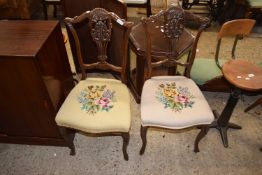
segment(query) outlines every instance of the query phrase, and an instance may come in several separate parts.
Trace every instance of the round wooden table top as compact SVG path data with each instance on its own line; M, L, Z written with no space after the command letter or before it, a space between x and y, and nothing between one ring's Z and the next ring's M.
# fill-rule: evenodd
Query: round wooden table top
M228 81L235 86L243 90L253 91L257 91L262 89L262 68L261 68L250 62L243 60L238 60L231 60L227 62L223 65L222 70L224 76L227 80Z

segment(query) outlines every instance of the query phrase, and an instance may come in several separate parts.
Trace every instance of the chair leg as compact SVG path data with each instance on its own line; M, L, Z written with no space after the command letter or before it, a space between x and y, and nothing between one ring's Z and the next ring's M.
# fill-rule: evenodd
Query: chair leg
M45 4L43 4L43 8L44 18L46 20L48 20L47 7L47 5Z
M210 125L201 127L201 130L197 136L195 140L194 147L194 151L195 153L199 152L199 148L198 145L201 139L203 139L205 137L209 130L209 126Z
M55 19L57 16L57 5L54 5L54 8L53 15Z
M123 141L123 145L122 149L124 157L124 158L127 162L129 158L128 159L127 147L129 143L129 139L130 139L129 133L123 133L122 135Z
M151 16L152 15L151 6L151 2L150 1L152 0L147 0L147 4L146 11L147 17Z
M257 100L252 104L245 109L244 112L247 112L255 107L259 105L262 105L262 98L260 98Z
M59 130L62 136L65 140L67 142L68 146L70 149L70 155L74 155L76 154L75 151L75 147L73 142L75 134L75 132L73 130L65 128L66 127L59 127Z
M148 127L143 127L141 124L140 133L142 141L142 146L140 150L140 155L143 155L144 154L147 143L147 137L146 139L147 135L147 131Z

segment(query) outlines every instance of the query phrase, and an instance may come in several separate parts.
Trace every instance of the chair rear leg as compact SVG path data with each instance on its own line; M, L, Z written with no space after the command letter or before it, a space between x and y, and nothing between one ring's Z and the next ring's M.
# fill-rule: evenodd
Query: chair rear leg
M57 5L54 5L54 8L53 15L55 19L57 16Z
M47 20L48 20L47 7L47 5L43 3L43 7L44 19Z
M129 133L123 133L122 136L123 140L123 144L122 148L123 154L125 160L128 161L129 157L128 159L127 147L129 143L130 136Z
M194 147L194 151L195 153L199 152L199 146L198 145L201 139L203 139L205 137L209 130L209 125L207 126L203 126L202 125L201 130L197 136L195 140Z
M148 127L143 127L141 124L140 133L142 141L142 146L140 150L140 155L143 155L144 154L147 143L147 137L146 139L147 135L147 131Z
M146 11L147 16L148 18L151 14L152 16L151 6L151 2L150 1L152 0L147 0Z
M59 130L62 136L65 140L67 142L68 146L70 149L70 155L74 155L76 154L75 151L75 147L73 142L75 134L75 132L73 130L65 128L66 127L59 127Z

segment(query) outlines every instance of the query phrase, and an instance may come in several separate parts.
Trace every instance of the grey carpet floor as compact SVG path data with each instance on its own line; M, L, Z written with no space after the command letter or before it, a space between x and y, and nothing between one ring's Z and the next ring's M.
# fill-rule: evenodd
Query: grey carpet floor
M159 130L148 130L148 144L144 155L140 157L139 152L141 145L139 129L140 129L140 113L139 106L132 98L132 119L130 135L130 142L128 147L129 161L124 161L121 149L123 140L119 137L88 137L81 134L76 135L75 142L77 154L74 156L69 156L69 149L65 147L45 146L38 146L7 144L0 144L0 175L15 174L22 175L45 174L82 175L86 174L113 175L123 175L132 174L151 175L167 174L178 175L201 174L205 175L210 174L241 174L245 175L253 174L258 175L262 174L262 154L259 150L262 145L262 122L261 107L257 107L248 113L244 113L243 109L255 100L258 97L250 97L244 96L239 102L232 116L231 121L243 126L242 130L228 130L229 148L224 148L217 130L211 129L207 136L200 142L200 153L193 153L193 145L195 137L198 132L197 128L181 132L176 132L172 133ZM211 107L219 112L222 110L228 97L227 93L216 93L204 92L205 95Z
M81 134L77 134L75 139L76 151L76 156L69 156L69 149L65 147L45 146L18 145L12 144L0 144L0 175L7 175L11 174L18 175L53 174L58 175L91 175L95 174L102 175L167 175L188 175L195 174L208 175L210 174L258 175L262 174L262 154L259 150L262 145L262 108L259 106L247 113L244 113L244 109L258 98L258 96L243 96L237 105L231 119L231 121L240 125L244 128L240 130L228 130L229 148L224 148L219 134L216 129L211 129L208 134L200 143L200 152L196 154L193 150L194 139L198 133L198 129L184 130L181 132L168 132L161 130L148 130L148 142L146 150L143 156L139 156L139 150L141 146L140 131L140 105L135 102L132 97L132 119L130 135L130 142L128 147L129 161L124 161L121 149L123 140L119 137L88 137ZM262 38L252 36L247 39L245 39L239 43L237 56L256 62L261 60ZM217 28L215 27L203 33L199 43L197 57L213 58L215 50ZM228 98L229 94L223 93L203 92L211 107L211 108L221 112ZM224 48L220 55L224 56L231 53L229 47L231 40L225 40Z

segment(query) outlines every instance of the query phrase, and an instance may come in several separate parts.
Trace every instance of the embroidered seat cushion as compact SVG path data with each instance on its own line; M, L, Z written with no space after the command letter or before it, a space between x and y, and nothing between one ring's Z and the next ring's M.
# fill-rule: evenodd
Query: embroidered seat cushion
M156 76L158 77L153 77L145 82L142 93L141 102L141 118L143 126L153 126L174 129L180 129L192 126L204 124L210 124L214 120L214 116L205 98L200 90L196 84L192 80L187 78L183 76Z
M202 85L206 83L208 81L220 76L223 76L221 71L217 65L214 59L196 58L194 61L191 71L191 77L198 85ZM227 60L220 59L219 61L221 65L222 66Z
M70 93L66 99L58 112L55 120L59 126L71 128L90 133L115 132L128 132L130 128L131 119L130 108L130 99L129 92L125 84L122 83L118 80L98 78L88 78L88 79L80 81Z

